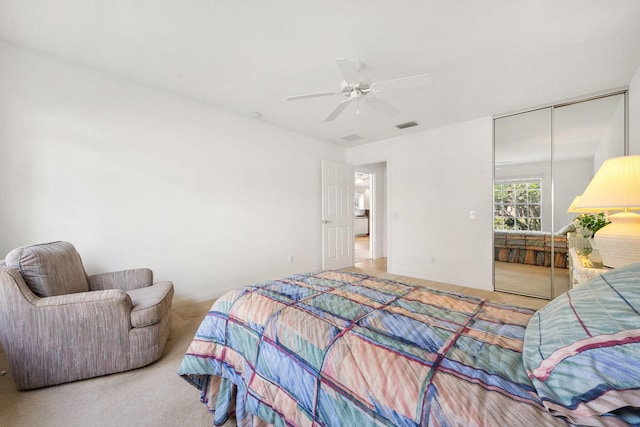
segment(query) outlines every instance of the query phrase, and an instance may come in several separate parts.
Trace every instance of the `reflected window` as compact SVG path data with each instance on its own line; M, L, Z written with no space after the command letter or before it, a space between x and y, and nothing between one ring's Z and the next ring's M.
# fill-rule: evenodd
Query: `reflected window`
M528 178L524 179L505 181L497 181L494 186L494 230L528 230L541 231L541 201L542 195L541 188L542 184L540 178Z

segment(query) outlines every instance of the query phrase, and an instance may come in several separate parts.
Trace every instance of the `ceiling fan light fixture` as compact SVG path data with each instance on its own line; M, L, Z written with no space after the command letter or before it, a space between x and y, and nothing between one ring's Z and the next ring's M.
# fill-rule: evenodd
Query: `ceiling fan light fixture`
M376 82L372 83L369 77L361 73L364 68L362 61L339 58L336 61L343 78L339 91L331 92L324 92L305 94L286 97L285 100L290 101L337 95L342 95L346 98L341 101L323 121L329 122L337 118L347 107L350 102L354 100L357 102L361 99L372 107L388 117L396 116L400 111L375 96L380 92L397 91L428 86L431 84L431 77L427 74L421 74ZM355 113L359 113L358 107ZM415 122L412 126L418 125Z
M418 126L418 123L414 121L410 121L410 122L403 123L395 125L398 129L404 129L416 126Z

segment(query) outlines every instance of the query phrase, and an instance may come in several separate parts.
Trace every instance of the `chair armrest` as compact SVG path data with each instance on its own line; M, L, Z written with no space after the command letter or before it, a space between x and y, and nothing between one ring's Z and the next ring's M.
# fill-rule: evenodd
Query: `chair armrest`
M134 269L91 275L87 277L90 291L94 291L108 289L121 289L126 291L149 286L153 283L153 274L151 270L147 268L142 268L138 269Z
M33 294L17 271L0 267L0 339L14 376L16 387L20 390L40 387L123 371L129 368L130 339L132 303L130 296L123 290L116 289L76 293L42 298Z
M40 298L34 302L36 307L45 307L68 306L70 310L73 310L73 305L86 304L103 304L122 305L130 312L132 305L129 295L124 290L118 289L108 289L106 290L93 291Z

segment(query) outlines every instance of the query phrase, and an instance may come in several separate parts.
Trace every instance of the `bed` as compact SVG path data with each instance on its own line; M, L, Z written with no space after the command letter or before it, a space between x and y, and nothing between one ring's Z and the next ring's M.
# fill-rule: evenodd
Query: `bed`
M234 416L239 426L487 426L640 425L640 264L611 271L559 297L539 311L491 302L485 299L352 273L327 271L296 275L250 286L227 293L213 304L200 326L183 359L178 373L200 390L200 398L213 414L214 425L221 425Z

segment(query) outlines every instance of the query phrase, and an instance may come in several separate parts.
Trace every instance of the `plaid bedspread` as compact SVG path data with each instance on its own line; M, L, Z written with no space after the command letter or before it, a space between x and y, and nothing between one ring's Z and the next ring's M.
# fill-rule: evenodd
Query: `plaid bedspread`
M483 299L351 273L324 271L270 281L230 292L217 300L203 321L183 359L178 373L202 390L201 399L214 414L214 424L221 426L234 411L240 426L274 425L317 426L544 426L565 425L563 421L552 416L544 409L524 369L521 355L525 327L533 310L491 303Z

